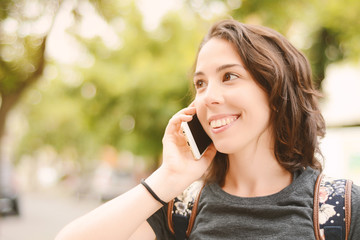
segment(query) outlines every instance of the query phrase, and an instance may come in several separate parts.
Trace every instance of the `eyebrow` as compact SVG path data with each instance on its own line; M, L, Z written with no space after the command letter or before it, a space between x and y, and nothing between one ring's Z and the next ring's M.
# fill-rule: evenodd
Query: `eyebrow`
M235 66L238 67L245 68L240 64L226 64L222 65L217 68L216 67L216 71L217 73L225 69L235 67ZM203 73L205 72L199 71L194 73L194 77L200 75L206 75Z

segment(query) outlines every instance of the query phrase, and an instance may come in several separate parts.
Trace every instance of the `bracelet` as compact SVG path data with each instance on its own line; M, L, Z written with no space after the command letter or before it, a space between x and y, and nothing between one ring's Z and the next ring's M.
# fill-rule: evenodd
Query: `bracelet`
M167 203L160 199L156 194L149 186L145 181L145 179L143 179L142 178L141 183L147 190L152 196L155 199L163 205L166 205Z

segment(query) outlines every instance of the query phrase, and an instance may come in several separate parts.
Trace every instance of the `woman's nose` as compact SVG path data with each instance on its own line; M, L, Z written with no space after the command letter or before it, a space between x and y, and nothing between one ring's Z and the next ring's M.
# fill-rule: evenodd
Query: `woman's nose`
M206 90L204 98L205 104L209 106L219 104L223 102L223 95L220 87L215 84L209 84Z

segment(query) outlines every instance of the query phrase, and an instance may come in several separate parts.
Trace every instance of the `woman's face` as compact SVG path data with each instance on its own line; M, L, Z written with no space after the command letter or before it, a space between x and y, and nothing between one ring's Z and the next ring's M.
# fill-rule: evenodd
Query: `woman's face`
M195 104L199 120L207 133L213 141L217 150L223 153L230 154L241 152L246 147L258 147L260 142L268 144L271 144L272 135L269 127L270 109L267 95L246 70L243 63L234 46L226 40L216 38L212 38L203 46L199 53L194 78L194 82L196 90Z

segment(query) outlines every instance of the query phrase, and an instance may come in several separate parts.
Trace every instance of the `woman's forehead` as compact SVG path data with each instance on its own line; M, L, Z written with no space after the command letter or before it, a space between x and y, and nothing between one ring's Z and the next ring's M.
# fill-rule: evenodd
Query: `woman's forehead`
M240 57L236 48L233 44L226 40L218 38L212 38L206 42L200 50L198 55L195 72L202 71L202 68L227 64L239 64L243 65Z

